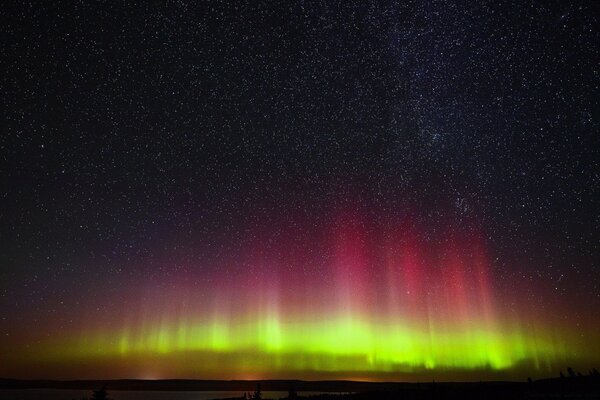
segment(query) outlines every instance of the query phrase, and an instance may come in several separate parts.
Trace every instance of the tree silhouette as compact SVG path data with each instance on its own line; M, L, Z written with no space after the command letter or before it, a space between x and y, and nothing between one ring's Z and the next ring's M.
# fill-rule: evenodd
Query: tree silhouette
M252 398L255 400L261 400L262 397L261 392L261 386L260 382L258 383L257 384L257 388Z
M92 396L92 400L110 400L107 395L107 392L106 387L102 387L102 388L98 390L94 390Z

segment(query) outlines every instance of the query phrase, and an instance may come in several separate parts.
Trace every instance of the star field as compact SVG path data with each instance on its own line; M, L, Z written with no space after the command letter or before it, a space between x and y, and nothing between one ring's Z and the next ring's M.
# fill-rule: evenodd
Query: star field
M421 297L404 317L421 322L420 306L429 299L431 317L449 303L457 321L497 320L500 332L514 321L538 320L542 329L576 333L582 349L600 335L596 310L600 304L600 114L600 7L594 2L379 2L211 2L200 4L179 1L162 4L69 3L65 4L10 2L0 10L5 36L1 46L3 117L0 151L0 356L15 347L27 366L29 349L85 335L98 324L116 330L130 326L144 353L156 349L141 338L155 328L150 322L131 323L132 316L194 309L194 305L220 303L205 314L228 314L227 326L239 326L241 315L258 315L281 324L280 346L305 351L287 332L280 312L309 318L313 306L300 290L275 285L273 276L336 293L332 315L347 307L367 332L374 324L367 316L382 311L375 292L392 293L380 283L387 251L406 251L394 247L404 228L414 223L415 242L409 246L422 261L415 279ZM448 285L444 259L456 249L464 276L452 296L475 284L476 268L468 261L479 256L479 242L485 243L487 285L480 295L493 297L493 311L454 307L440 294ZM222 311L224 293L243 293L258 282L265 301L244 312ZM347 283L331 272L341 259L352 263L364 256L364 272L351 272ZM0 368L0 376L28 376L18 362ZM343 299L344 290L369 292L360 306ZM502 348L488 363L510 369L512 360ZM230 332L231 346L261 346L273 337L248 342ZM441 356L432 349L399 361L420 366L421 357ZM171 361L176 376L189 376L191 371ZM364 245L364 254L338 255L338 245L350 253ZM391 354L387 342L374 344L382 354ZM324 345L303 325L315 348ZM184 323L179 319L159 326L167 330ZM353 359L334 371L355 370ZM99 348L114 340L103 337L94 342ZM305 367L293 356L293 372ZM268 376L271 363L256 366ZM440 263L439 270L425 267L426 262ZM340 240L327 247L329 233ZM392 301L408 305L404 295ZM582 354L566 351L566 360ZM282 297L269 298L271 288ZM50 374L51 367L34 373Z

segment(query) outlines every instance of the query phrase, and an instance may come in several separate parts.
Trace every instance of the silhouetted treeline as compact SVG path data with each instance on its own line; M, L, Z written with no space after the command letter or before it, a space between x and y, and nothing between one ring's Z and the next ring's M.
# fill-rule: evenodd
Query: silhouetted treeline
M279 400L305 399L310 400L425 400L441 399L472 400L521 399L553 399L560 398L579 399L600 398L600 373L595 369L590 370L586 376L569 368L567 368L568 378L561 371L560 378L543 379L535 381L530 378L525 382L474 382L414 383L402 384L395 388L389 388L381 390L371 390L342 394L326 393L317 395L305 396L298 394L292 385L289 390L288 397ZM243 395L242 400L259 399L261 398Z
M271 391L287 391L288 395L283 399L342 400L402 399L406 400L445 399L475 399L492 400L496 399L595 398L600 399L600 374L595 367L584 374L571 368L567 368L565 373L561 370L556 378L533 380L529 378L522 382L434 382L420 383L333 381L290 381L278 380L256 381L215 381L169 380L151 381L135 380L97 381L28 381L5 379L0 379L0 388L9 389L86 389L93 390L91 400L109 400L108 392L122 390L173 391L181 390L192 391L237 391L244 392L243 400L267 400L262 390ZM327 393L309 396L302 396L302 392L344 392L343 394Z

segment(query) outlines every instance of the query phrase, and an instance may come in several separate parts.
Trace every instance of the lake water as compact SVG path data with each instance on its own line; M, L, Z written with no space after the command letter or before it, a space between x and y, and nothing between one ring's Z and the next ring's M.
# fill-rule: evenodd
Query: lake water
M113 400L205 400L231 398L236 397L241 398L245 392L233 391L108 391L108 397ZM0 389L0 399L5 400L71 400L90 399L92 392L88 390L41 389ZM288 392L268 391L263 391L262 394L263 399L278 399L287 397ZM307 396L320 394L324 392L299 392L299 395Z

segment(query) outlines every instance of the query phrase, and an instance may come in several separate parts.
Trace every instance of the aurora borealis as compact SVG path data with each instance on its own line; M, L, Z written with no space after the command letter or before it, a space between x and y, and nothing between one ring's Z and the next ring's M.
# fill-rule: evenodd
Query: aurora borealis
M554 376L569 366L585 372L600 365L600 275L599 271L600 216L598 66L598 7L590 2L452 4L414 1L373 4L322 2L139 5L81 4L9 5L1 12L10 40L3 46L7 116L1 139L0 256L0 377L36 379L118 379L122 378L440 380L518 379Z
M502 295L497 292L485 239L476 227L466 224L461 231L453 230L451 223L435 238L426 235L410 220L386 222L389 228L384 228L357 212L343 211L330 216L330 226L313 228L309 233L298 227L278 233L279 241L259 236L247 242L242 254L224 262L201 288L193 280L195 267L184 268L165 282L148 282L130 287L129 308L111 311L98 321L83 318L80 325L65 335L42 341L33 348L40 364L54 364L69 372L73 365L98 363L97 375L105 363L125 375L138 377L185 376L190 373L209 378L252 378L293 374L300 376L351 377L365 379L389 376L423 377L435 372L440 376L469 376L465 372L487 370L477 376L504 377L513 369L529 369L541 374L550 373L566 362L587 360L584 351L597 345L578 335L528 304L524 306L517 288ZM320 264L318 274L304 268ZM83 314L97 317L99 313L88 310ZM227 366L227 376L222 373L223 365ZM303 241L293 240L301 237L312 239Z

